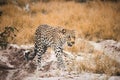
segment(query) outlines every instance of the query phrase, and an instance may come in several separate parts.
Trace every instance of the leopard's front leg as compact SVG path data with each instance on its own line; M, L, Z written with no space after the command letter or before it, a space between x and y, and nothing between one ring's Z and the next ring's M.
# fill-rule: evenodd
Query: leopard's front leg
M57 61L57 66L59 69L63 68L64 70L65 67L62 56L63 54L62 53L63 51L61 47L55 47L54 49L56 50L54 50L56 55Z
M43 45L39 45L37 49L38 54L37 52L38 57L37 62L38 64L37 69L40 70L42 69L41 61L42 55L46 52L47 48L47 47Z

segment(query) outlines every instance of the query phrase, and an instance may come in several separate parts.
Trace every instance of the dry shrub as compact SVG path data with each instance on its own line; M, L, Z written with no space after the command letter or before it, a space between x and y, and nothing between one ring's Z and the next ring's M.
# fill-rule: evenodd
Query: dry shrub
M68 70L69 72L76 71L78 73L85 72L83 71L87 72L102 73L104 73L108 75L120 75L120 63L119 63L116 61L112 59L103 53L104 52L95 51L95 53L91 54L80 54L80 56L77 56L76 55L75 59L71 60L70 61L68 65L66 66L68 66ZM79 57L79 59L77 58Z
M97 56L95 57L96 67L95 72L98 73L105 73L109 75L120 75L120 63L119 63L116 61L112 59L106 55L101 55L103 56Z

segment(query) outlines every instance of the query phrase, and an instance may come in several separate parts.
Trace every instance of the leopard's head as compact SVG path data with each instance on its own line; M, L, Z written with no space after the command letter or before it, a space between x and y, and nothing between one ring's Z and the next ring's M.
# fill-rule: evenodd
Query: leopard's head
M71 47L72 46L75 44L75 31L74 30L62 29L61 33L62 31L62 33L65 37L65 39L67 43L67 45Z

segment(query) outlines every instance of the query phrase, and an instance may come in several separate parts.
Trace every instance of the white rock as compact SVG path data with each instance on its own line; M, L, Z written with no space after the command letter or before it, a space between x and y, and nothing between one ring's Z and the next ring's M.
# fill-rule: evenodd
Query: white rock
M120 76L113 76L108 79L109 80L120 80Z

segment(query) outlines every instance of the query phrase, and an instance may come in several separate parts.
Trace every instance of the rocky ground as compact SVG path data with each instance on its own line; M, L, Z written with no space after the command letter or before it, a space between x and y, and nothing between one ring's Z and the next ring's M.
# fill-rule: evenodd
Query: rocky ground
M56 66L57 64L55 56L53 51L48 50L45 55L43 55L42 63L43 69L44 70L38 71L36 69L36 58L32 61L27 62L24 58L24 53L26 50L30 50L33 51L33 45L23 45L19 46L14 44L10 44L6 50L0 50L0 80L120 80L120 42L117 42L113 40L108 40L102 41L97 43L92 41L88 41L79 39L78 38L76 46L80 46L76 50L72 48L71 51L69 49L66 49L66 57L65 55L63 56L66 66L66 71L60 70L58 70ZM77 44L81 44L83 46L81 46ZM101 67L98 66L103 66ZM98 59L99 58L101 59Z

